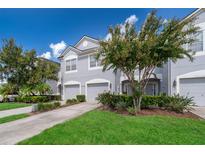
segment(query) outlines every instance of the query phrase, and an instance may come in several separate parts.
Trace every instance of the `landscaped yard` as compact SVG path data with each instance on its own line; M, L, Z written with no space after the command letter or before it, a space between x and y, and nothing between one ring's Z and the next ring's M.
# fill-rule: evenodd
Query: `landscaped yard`
M20 144L205 144L205 120L196 120L185 118L179 118L168 116L137 116L139 117L121 115L112 112L96 110L85 114L79 117L72 120L56 126L45 131L38 135L26 140L19 143Z
M0 119L0 124L13 121L20 119L25 118L29 116L28 114L20 114L16 115L13 115L1 118Z
M10 102L12 103L0 103L0 111L5 110L13 109L18 108L30 106L30 104L20 103L14 103Z

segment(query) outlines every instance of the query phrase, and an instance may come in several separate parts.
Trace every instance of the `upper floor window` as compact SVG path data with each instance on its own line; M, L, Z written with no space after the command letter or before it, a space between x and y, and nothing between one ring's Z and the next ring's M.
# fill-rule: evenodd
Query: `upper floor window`
M101 59L97 60L95 55L91 55L90 58L90 63L89 64L90 68L100 67L101 65Z
M69 71L67 72L72 71L78 70L77 69L76 63L77 59L75 57L74 59L66 60L66 71Z
M203 31L201 31L197 32L194 36L195 40L196 39L193 43L188 45L188 48L189 50L197 52L198 51L203 51Z

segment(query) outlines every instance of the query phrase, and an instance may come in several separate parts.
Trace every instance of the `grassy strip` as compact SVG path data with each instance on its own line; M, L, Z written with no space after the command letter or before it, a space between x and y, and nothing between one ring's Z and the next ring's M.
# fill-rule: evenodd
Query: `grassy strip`
M16 103L10 102L12 103L0 103L0 111L13 109L18 108L26 107L32 105L30 104L20 103Z
M0 124L3 124L4 123L13 121L24 118L30 116L27 114L19 114L17 115L13 115L1 118L0 119Z

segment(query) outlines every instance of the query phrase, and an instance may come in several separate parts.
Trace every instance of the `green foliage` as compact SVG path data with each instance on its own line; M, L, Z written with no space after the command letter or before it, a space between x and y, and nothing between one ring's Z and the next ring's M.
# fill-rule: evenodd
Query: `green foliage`
M86 102L85 95L76 95L77 100L80 102Z
M46 96L50 99L48 100L53 100L60 101L61 99L61 95L48 95Z
M125 74L129 81L132 88L134 101L133 102L134 107L140 109L140 103L141 97L147 84L149 80L150 75L152 74L156 67L161 67L170 60L174 62L187 56L191 61L193 60L192 53L193 53L182 47L188 43L192 43L196 40L192 36L197 32L198 28L193 25L194 18L189 19L181 21L181 20L174 18L167 21L169 22L164 22L164 20L156 15L156 11L152 11L147 17L142 27L137 32L135 25L127 23L124 24L125 28L125 32L122 32L122 25L117 25L113 27L110 27L108 32L111 36L111 39L107 40L104 40L100 42L101 49L97 55L97 58L102 58L101 62L103 66L103 71L112 69L115 71L120 70ZM134 77L136 69L139 73L139 79L137 85Z
M15 94L16 93L16 89L17 89L15 85L7 83L8 84L4 84L0 86L0 95L2 95L5 99L8 95Z
M7 40L3 40L2 48L0 50L0 71L2 75L3 78L7 79L8 83L13 86L15 87L15 92L18 94L19 90L26 95L32 93L36 90L39 94L44 94L50 91L49 87L43 83L48 80L57 80L57 74L59 69L58 65L42 58L38 58L36 54L35 50L25 51L23 51L23 47L16 45L16 43L14 39L11 39Z
M136 114L136 112L134 108L132 107L128 107L127 110L129 114L134 115Z
M67 99L66 104L71 104L69 105L76 104L78 103L78 100L74 98L72 99Z
M171 96L162 95L156 96L152 96L144 95L142 98L141 106L143 109L147 108L158 107L169 110L177 112L184 112L185 110L189 111L194 104L193 99L194 98L185 97L177 95ZM116 94L112 94L108 92L106 93L99 94L98 99L99 103L101 103L104 105L106 105L114 109L116 109L120 110L125 109L131 107L133 108L133 100L132 96L122 95Z
M52 103L38 103L38 111L43 112L43 111L47 111L58 108L59 106L60 108L60 102L56 102Z
M23 96L18 96L17 98L16 96L16 100L17 102L30 103L35 103L48 102L49 101L49 97L47 96L25 96L21 97Z
M196 104L193 102L193 98L192 97L190 98L186 96L186 97L181 96L177 95L174 95L174 96L167 98L169 99L169 103L164 105L166 109L178 112L182 112L181 113L185 110L189 111L191 109L193 108L190 108Z

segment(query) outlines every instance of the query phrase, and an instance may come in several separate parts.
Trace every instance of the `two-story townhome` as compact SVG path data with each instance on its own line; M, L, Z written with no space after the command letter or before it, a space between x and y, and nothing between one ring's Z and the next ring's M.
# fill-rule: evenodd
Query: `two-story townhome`
M189 18L196 18L194 25L195 25L200 28L199 32L194 36L198 40L192 44L188 44L184 47L190 49L195 52L194 58L194 62L191 62L186 58L179 60L175 63L169 62L168 65L169 70L168 77L169 82L168 89L169 94L172 95L175 93L186 96L194 97L194 99L195 103L199 106L205 106L205 9L198 9L183 19L184 20L188 19Z
M65 100L75 98L79 94L83 94L86 96L86 100L90 102L94 102L99 93L106 91L110 91L116 93L131 93L130 87L128 83L127 79L120 71L114 72L111 70L103 72L102 69L101 63L95 59L95 55L99 48L99 41L96 39L87 36L83 36L78 43L73 46L68 46L64 51L59 58L61 62L61 72L62 94L62 99ZM147 86L146 91L147 94L154 95L158 94L159 92L163 92L167 93L168 90L167 85L167 77L168 69L167 65L162 68L157 68L155 71L155 75L151 76L150 82ZM136 81L138 78L136 72Z
M74 98L79 94L85 94L86 98L88 102L93 102L96 98L99 93L106 91L110 91L116 93L124 93L131 94L131 89L128 82L126 77L123 73L119 71L115 73L111 70L102 72L102 66L100 65L100 61L95 60L95 55L99 48L99 44L98 40L87 36L83 36L78 43L73 46L68 46L64 51L59 58L60 60L61 66L60 70L61 74L62 93L61 94L63 100ZM151 95L156 95L160 93L165 93L169 95L178 94L185 96L194 97L195 105L201 106L205 106L205 38L205 9L198 9L183 19L184 20L194 17L196 18L194 25L201 27L199 31L195 36L198 40L192 44L187 44L185 47L195 52L194 61L190 62L187 58L181 59L174 63L170 61L161 68L157 68L154 70L154 74L150 77L149 82L146 88L145 93ZM138 75L136 70L135 78L138 79Z

